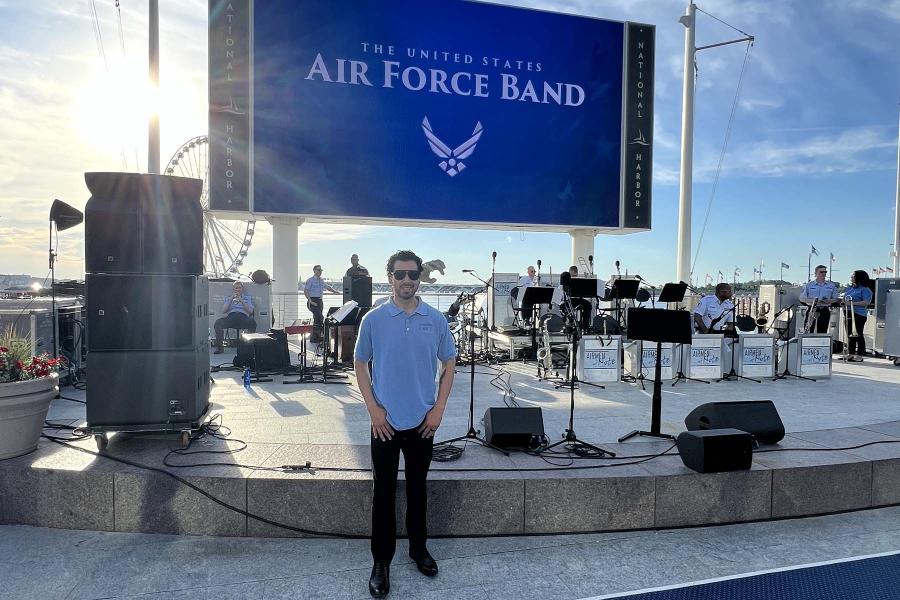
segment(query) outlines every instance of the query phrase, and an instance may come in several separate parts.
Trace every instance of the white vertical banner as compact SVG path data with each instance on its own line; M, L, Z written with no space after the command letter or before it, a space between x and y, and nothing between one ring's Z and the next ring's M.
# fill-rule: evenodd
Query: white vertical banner
M698 379L720 379L723 374L723 334L695 334L692 339L690 353L689 376Z
M747 377L774 377L774 334L745 334L740 336L740 342L738 355L739 365L739 375Z
M830 377L832 368L832 340L829 334L808 334L798 336L797 353L799 359L795 373L805 377Z
M496 273L493 279L488 280L491 285L488 289L488 307L487 318L488 326L501 326L508 325L512 322L514 315L513 307L510 300L511 289L517 286L519 275L515 273Z
M616 382L621 379L622 366L620 358L621 352L621 336L606 337L602 336L586 336L580 339L578 361L578 379L589 383Z

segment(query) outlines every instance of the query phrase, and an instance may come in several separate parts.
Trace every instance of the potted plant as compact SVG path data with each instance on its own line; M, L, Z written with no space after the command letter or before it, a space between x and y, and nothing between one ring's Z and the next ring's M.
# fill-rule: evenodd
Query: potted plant
M47 354L32 357L30 341L18 338L10 327L5 333L0 333L0 460L21 456L36 449L52 399L58 395L58 381L57 366L60 360L52 358Z

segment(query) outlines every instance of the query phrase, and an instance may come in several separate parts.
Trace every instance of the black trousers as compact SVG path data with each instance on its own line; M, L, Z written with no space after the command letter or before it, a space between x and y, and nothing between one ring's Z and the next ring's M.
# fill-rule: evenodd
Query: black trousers
M816 309L817 314L815 318L815 333L827 333L831 316L831 310L827 307L821 307Z
M866 345L863 333L865 324L867 320L867 316L852 313L855 320L855 326L858 336L851 336L851 322L849 317L845 317L845 326L847 331L847 335L849 343L849 353L863 356L866 352Z
M233 312L224 317L219 319L214 323L214 327L216 338L216 346L221 347L223 343L225 330L230 328L247 330L252 333L256 331L256 323L253 318L243 313Z
M372 512L372 525L371 550L374 561L383 564L390 564L395 552L396 542L396 490L400 452L404 455L407 503L406 524L411 557L419 557L426 552L427 528L426 520L427 506L426 481L432 457L433 438L423 438L415 428L396 432L391 440L385 442L373 437L371 444L371 454L373 467L374 489Z

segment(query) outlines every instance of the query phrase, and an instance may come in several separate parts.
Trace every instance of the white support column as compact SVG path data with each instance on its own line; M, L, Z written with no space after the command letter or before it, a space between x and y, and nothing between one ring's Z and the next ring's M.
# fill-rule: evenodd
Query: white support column
M299 295L298 291L299 271L299 228L304 220L291 217L273 217L269 219L273 229L273 257L272 312L275 317L275 327L282 327L290 324L299 316Z
M594 249L596 230L590 229L575 229L569 231L571 242L571 263L558 270L561 272L565 270L571 265L577 266L579 270L579 274L584 274L590 269L590 257L594 256Z
M683 83L682 132L681 157L679 216L677 247L676 280L690 283L691 255L691 229L692 179L692 165L694 118L694 83L695 45L695 6L692 1L688 6L686 15L681 17L680 21L685 27L685 37Z

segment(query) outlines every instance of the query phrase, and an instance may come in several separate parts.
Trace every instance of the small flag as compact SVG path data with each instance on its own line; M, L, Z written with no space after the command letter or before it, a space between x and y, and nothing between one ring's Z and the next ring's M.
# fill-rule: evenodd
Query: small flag
M816 248L812 245L811 246L811 254L818 256L819 254Z
M783 262L781 262L781 268L786 269L790 269L790 266L787 264Z
M836 259L835 255L832 253L830 253L830 262L832 263L837 260Z
M891 273L893 273L894 272L892 268L890 267L885 267L885 271Z
M711 283L713 280L712 276L708 273L705 276L707 285L708 284Z

